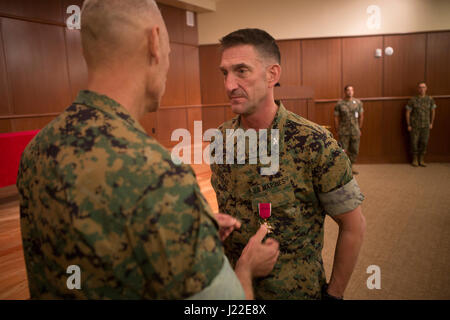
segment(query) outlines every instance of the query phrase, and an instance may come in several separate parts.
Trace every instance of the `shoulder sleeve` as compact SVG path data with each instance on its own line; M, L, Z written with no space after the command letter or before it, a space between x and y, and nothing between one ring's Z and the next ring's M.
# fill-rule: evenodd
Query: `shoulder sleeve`
M360 113L363 113L364 112L363 103L361 100L359 100L360 104L360 111L359 109Z
M324 133L311 144L313 162L313 166L312 170L314 187L316 192L323 207L329 215L336 215L348 212L354 209L361 204L364 198L356 182L352 176L351 165L350 160L334 139L329 134Z
M334 114L335 116L339 116L340 106L339 102L337 102L334 108Z
M206 201L201 193L193 172L190 166L173 164L170 159L163 157L163 167L158 168L149 178L149 183L145 188L127 224L127 233L130 247L146 281L143 291L145 297L156 299L183 299L193 295L205 289L219 273L223 265L223 247L218 235L218 226Z
M412 110L413 104L414 106L414 101L412 97L410 100L409 98L409 100L406 106L405 105L406 110Z
M218 275L214 279L209 286L192 296L186 300L242 300L246 299L244 290L240 282L230 264L226 256L224 256L224 260L223 265Z
M437 108L437 104L436 106L435 101L433 97L430 97L431 102L430 100L431 109L433 109Z

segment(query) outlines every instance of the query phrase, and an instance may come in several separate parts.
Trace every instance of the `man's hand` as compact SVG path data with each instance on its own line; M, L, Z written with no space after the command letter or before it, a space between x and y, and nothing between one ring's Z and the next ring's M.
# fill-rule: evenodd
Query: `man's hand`
M410 126L408 126L408 131L411 132L412 131L412 127Z
M267 226L262 225L255 235L251 237L249 241L236 264L236 273L242 272L250 274L251 278L263 277L268 275L272 270L279 256L279 244L275 239L269 238L263 244L262 242L268 231Z
M241 222L235 218L231 216L226 214L219 213L215 215L217 221L219 225L219 236L222 242L223 241L236 229L239 229L241 226Z
M433 124L430 124L429 128L432 129L433 128Z

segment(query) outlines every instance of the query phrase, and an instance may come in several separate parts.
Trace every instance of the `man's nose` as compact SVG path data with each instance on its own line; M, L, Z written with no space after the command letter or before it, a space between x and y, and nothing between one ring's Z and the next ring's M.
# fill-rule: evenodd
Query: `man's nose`
M226 91L229 93L230 93L234 90L238 88L237 82L235 77L234 76L229 74L230 75L225 76L224 82Z

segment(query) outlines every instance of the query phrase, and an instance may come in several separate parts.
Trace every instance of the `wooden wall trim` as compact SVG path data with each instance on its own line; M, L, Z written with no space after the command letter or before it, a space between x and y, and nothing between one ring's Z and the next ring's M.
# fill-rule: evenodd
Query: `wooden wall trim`
M412 97L410 96L401 96L397 97L378 97L360 98L356 98L362 101L380 101L401 100L408 100ZM332 99L319 99L313 100L317 103L323 103L336 102L340 100L342 98L336 98ZM450 95L433 95L431 96L435 99L443 99L450 98Z
M438 33L449 32L450 30L450 29L445 29L441 30L434 30L426 31L428 30L411 32L399 33L390 33L368 34L363 34L347 36L332 36L316 37L294 38L284 38L276 39L276 41L280 41L303 40L319 40L334 39L338 39L366 37L389 36L415 35L418 34L429 33L427 34ZM207 44L203 44L199 45L200 47L209 46L219 45L219 43L209 43Z
M67 27L65 23L48 20L36 18L27 17L10 14L2 12L0 12L0 17L7 18L9 18L19 20L30 22L45 24L54 25L63 27Z
M162 106L162 105L157 109L160 110L175 109L179 109L184 108L182 109L197 108L204 106L200 104L196 104L194 105L172 105Z
M428 39L429 35L427 32L425 35L425 59L424 72L424 76L423 81L426 81L427 77L428 54Z
M61 113L59 112L53 112L55 113L51 113L33 114L24 114L16 115L18 114L8 115L2 115L0 116L0 120L16 119L29 118L35 118L44 117L57 116Z
M202 104L203 109L204 108L215 107L223 107L230 106L230 104L228 103L218 103L216 104Z
M183 46L188 46L196 48L198 48L198 45L191 44L178 41L174 41L170 40L170 45L174 44L185 45Z
M385 60L383 57L382 61L381 74L381 94L384 98L385 94L385 86L384 88L385 82ZM386 48L385 39L387 37L383 36L382 37L382 48Z
M158 110L178 109L201 108L224 107L230 106L230 103L218 103L216 104L205 104L191 105L169 106L161 106ZM52 113L34 114L23 114L19 115L15 114L7 115L0 115L0 120L20 119L25 118L33 118L44 117L57 116L61 113L57 112ZM410 96L405 96L403 97L385 97L363 98L359 98L360 100L365 101L380 101L403 100L407 100L411 98ZM317 103L325 103L336 102L341 99L318 99L316 100L311 100ZM432 97L435 99L449 99L450 95L436 95ZM290 98L281 98L281 100L289 101L300 100L308 100L310 99Z
M283 86L279 87L275 87L274 90L274 99L277 100L288 100L309 99L313 99L314 97L314 91L312 87L304 86Z
M8 109L8 113L12 113L14 112L14 108L12 94L10 78L8 71L8 67L6 61L6 49L4 44L3 35L3 21L4 20L0 19L0 42L1 40L0 46L2 50L1 54L3 58L0 62L4 67L5 76L6 80L6 89L5 87L7 100L6 102Z
M68 75L68 79L70 91L71 98L72 102L76 97L73 96L73 89L72 91L73 86L71 76L69 60L69 54L67 46L67 35L65 31L63 33L64 40L64 44L66 63L66 70Z

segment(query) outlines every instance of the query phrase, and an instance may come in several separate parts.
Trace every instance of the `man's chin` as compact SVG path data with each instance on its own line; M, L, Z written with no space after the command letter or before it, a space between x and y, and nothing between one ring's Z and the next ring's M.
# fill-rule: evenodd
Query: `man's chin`
M245 105L238 103L240 104L234 103L231 104L231 109L233 113L238 114L244 114L246 111L246 109Z

